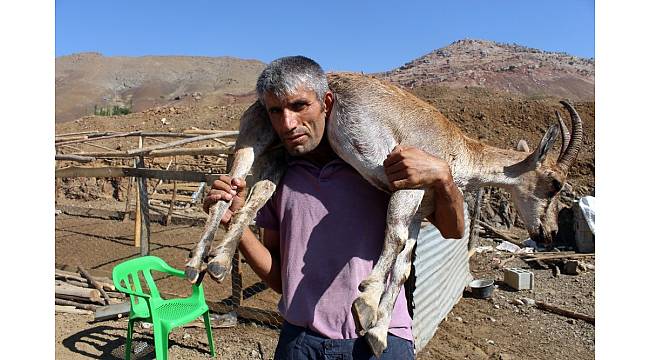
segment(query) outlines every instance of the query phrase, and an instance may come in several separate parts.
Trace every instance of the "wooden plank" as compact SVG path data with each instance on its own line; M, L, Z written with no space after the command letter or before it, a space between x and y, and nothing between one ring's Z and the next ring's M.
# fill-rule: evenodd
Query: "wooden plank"
M56 154L55 156L55 160L64 161L89 162L94 161L97 159L93 157L92 157L68 154Z
M533 253L534 254L522 254L523 260L527 262L530 261L556 260L559 259L573 259L587 257L594 257L596 253L576 254L569 254L547 255L537 256Z
M67 141L56 143L55 146L61 146L59 145L78 143L107 139L112 138L130 136L139 135L141 131L134 131L132 132L127 132L115 133L108 135L92 137L89 136L88 139L84 139Z
M140 149L135 149L127 150L127 153L133 155L139 155L143 154L148 153L154 150L168 149L169 148L194 142L212 139L220 137L232 136L238 134L238 132L235 131L231 132L217 133L215 134L201 135L164 144L157 145L144 148Z
M125 171L126 167L86 167L68 166L70 167L60 168L55 170L55 177L59 178L80 177L123 177L128 176Z
M86 304L70 300L55 298L55 305L72 306L76 307L77 308L87 310L94 311L99 307L96 305L90 304Z
M173 201L174 199L174 194L167 194L158 193L150 195L150 198L153 199L165 201ZM184 202L192 202L192 198L191 196L183 195L175 195L175 201Z
M60 138L70 136L80 135L95 134L100 132L96 130L92 130L94 131L86 131L67 133L59 134L55 134L55 138Z
M217 156L230 154L234 151L230 147L226 148L218 146L214 146L210 147L205 147L183 148L173 149L155 150L144 155L149 158L161 157L178 156L184 155L189 156ZM112 151L108 152L104 151L105 152L80 152L69 155L73 155L109 159L126 158L132 158L135 156L124 151Z
M93 312L89 310L77 309L73 306L69 306L57 305L55 303L55 312L60 313L67 313L76 314L91 315Z
M125 167L87 167L69 166L71 167L60 168L55 170L55 177L59 178L80 177L143 177L166 180L172 180L196 182L205 182L210 184L222 174L198 172L199 171L175 170L149 169Z
M221 133L225 133L232 134L228 136L237 136L239 133L239 131L224 130L204 129L187 129L182 131L184 134L199 135L217 134Z
M55 137L55 143L58 142L70 141L77 140L84 140L88 139L88 136L84 135L79 135L77 136L58 137Z
M196 185L177 184L176 186L176 190L179 191L185 191L194 192L198 190L200 186ZM173 183L163 183L157 187L157 190L173 190Z

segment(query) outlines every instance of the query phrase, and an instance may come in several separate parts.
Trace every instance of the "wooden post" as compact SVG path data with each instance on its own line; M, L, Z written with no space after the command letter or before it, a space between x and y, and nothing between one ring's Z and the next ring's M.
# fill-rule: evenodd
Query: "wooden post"
M134 237L134 247L141 247L141 228L142 220L141 216L140 199L140 192L137 180L136 178L133 178L133 181L136 182L135 190L136 198L135 220ZM134 167L137 168L138 166L138 162L137 158L134 158ZM143 143L142 141L142 137L139 137L139 147L142 147Z
M474 208L474 213L471 220L469 229L470 233L469 235L468 250L474 249L477 245L478 239L478 223L480 215L484 188L482 187L476 192L476 196Z
M177 181L173 179L173 190L169 208L167 215L165 219L165 225L167 225L171 224L172 217L174 208L174 203L176 199L177 187ZM174 156L174 171L176 168L176 161L175 163L176 158Z
M134 178L128 178L127 192L126 196L125 213L123 220L125 223L128 219L129 221L130 205L130 196L132 185L135 180Z
M142 224L140 234L140 243L141 255L144 256L149 255L150 224L149 213L146 177L140 177L138 180L138 188L140 204L140 215ZM138 159L138 168L145 168L144 157L140 156Z

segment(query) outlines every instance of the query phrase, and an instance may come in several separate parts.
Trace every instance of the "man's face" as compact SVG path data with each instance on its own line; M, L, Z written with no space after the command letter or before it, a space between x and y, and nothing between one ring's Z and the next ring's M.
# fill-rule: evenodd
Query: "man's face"
M292 94L287 96L278 97L270 93L264 94L264 100L273 128L279 136L288 152L293 156L298 156L306 154L315 149L322 140L325 128L326 108L318 101L316 93L312 90L307 90L301 87Z

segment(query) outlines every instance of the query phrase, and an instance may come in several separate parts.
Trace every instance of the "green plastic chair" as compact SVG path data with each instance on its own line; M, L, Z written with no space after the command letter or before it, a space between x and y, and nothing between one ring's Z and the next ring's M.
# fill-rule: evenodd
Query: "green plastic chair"
M156 358L160 360L166 360L168 353L168 336L172 329L190 322L202 315L204 319L210 349L210 353L213 358L215 354L209 314L209 308L205 301L202 285L192 285L192 294L189 298L171 299L166 300L161 298L151 273L152 270L161 272L179 277L185 277L184 272L171 267L160 258L153 256L144 256L121 263L114 267L112 274L115 287L120 291L130 295L131 307L129 318L125 354L126 360L130 360L134 321L145 321L153 324ZM140 283L139 274L144 277L149 293L144 290Z

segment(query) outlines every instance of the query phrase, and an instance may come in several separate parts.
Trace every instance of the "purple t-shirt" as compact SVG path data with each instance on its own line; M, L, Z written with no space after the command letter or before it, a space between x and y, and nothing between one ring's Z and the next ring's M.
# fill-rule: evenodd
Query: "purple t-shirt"
M310 329L332 339L347 339L356 338L355 325L351 310L352 302L359 296L358 286L361 281L367 278L380 255L383 244L389 195L376 189L358 174L356 170L341 160L335 160L320 168L305 160L295 159L290 162L288 170L273 196L259 212L256 221L259 227L279 231L283 294L278 305L279 311L289 323ZM405 294L402 286L392 314L389 330L392 334L412 341L411 319L408 313Z

